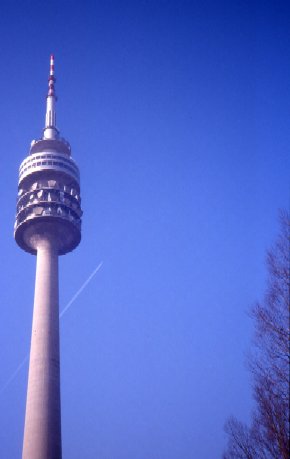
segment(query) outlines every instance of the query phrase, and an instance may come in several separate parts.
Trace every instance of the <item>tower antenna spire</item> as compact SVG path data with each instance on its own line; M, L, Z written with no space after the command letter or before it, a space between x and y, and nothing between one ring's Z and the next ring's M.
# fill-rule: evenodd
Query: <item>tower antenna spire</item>
M55 92L55 82L56 80L54 74L54 56L52 53L50 56L50 68L48 82L48 91L46 99L46 109L45 126L43 136L44 139L55 139L59 137L59 132L56 126L56 111L55 107L57 98Z

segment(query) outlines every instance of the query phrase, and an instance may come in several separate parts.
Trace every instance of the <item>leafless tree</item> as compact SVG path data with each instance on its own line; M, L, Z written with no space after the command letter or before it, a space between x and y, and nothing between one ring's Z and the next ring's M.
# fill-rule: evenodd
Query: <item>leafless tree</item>
M225 430L228 436L228 445L227 450L224 454L224 459L289 459L289 453L289 303L290 279L290 219L288 213L284 212L280 215L281 225L281 232L274 247L267 253L268 287L263 302L256 304L251 312L255 327L254 351L249 359L249 366L253 379L253 394L256 403L252 418L251 426L249 427L234 418L230 418L226 423Z
M255 452L255 444L252 432L247 425L239 421L233 417L232 417L227 420L225 427L225 430L228 435L229 439L228 448L227 452L223 454L223 459L229 459L233 458L242 459L255 459L258 457Z

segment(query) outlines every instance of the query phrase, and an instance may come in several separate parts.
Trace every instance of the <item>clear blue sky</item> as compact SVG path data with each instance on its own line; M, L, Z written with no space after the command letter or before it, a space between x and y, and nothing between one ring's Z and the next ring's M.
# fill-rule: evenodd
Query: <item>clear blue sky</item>
M266 278L265 251L276 238L278 209L287 207L289 200L289 79L290 19L288 2L264 1L81 1L5 1L0 2L1 72L1 172L2 178L0 238L1 265L0 312L0 388L4 385L28 352L30 339L36 258L21 251L12 240L19 164L27 154L31 140L40 137L44 123L45 98L50 53L55 53L58 101L57 116L60 133L71 142L74 160L80 165L84 214L82 242L78 249L60 260L60 300L62 309L99 263L104 261L101 269L63 317L61 324L62 425L64 459L219 459L226 443L222 425L231 413L247 421L253 408L248 374L244 365L252 334L252 325L246 311L263 294ZM0 389L0 458L18 459L21 455L27 376L26 365L4 391Z

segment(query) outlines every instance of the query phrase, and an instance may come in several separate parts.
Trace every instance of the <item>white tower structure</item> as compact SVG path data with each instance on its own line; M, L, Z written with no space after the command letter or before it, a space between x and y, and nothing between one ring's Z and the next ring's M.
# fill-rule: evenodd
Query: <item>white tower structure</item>
M61 442L60 366L59 343L59 305L58 282L58 256L71 251L78 245L81 239L81 219L79 170L71 155L71 149L69 143L61 137L56 126L54 60L53 54L50 58L50 68L46 106L45 128L41 139L32 141L29 153L20 166L19 175L17 210L14 235L17 243L23 250L37 256L35 290L28 383L23 448L23 459L62 459Z

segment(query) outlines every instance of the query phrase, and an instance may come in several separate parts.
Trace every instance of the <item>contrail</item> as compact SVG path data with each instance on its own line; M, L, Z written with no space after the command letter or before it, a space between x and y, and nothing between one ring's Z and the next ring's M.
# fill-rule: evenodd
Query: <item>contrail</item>
M71 306L77 298L82 292L86 287L91 280L103 265L103 261L101 261L91 274L79 289L72 298L67 304L61 312L59 316L61 318L65 313Z
M29 355L28 353L23 360L18 366L14 372L11 375L6 382L2 387L0 391L0 394L5 391L5 390L15 378L27 361L28 361Z
M99 271L103 264L103 260L99 264L93 271L87 279L78 290L60 313L59 318L61 319L63 316L86 287L98 271ZM27 354L23 360L18 366L8 379L5 384L1 387L0 392L1 395L15 378L20 371L28 360L29 356L29 354Z

